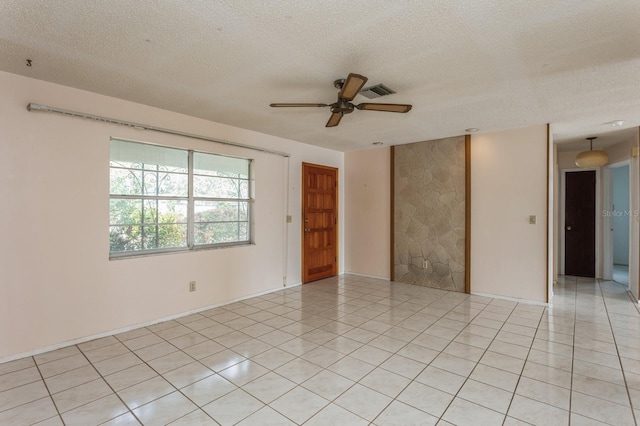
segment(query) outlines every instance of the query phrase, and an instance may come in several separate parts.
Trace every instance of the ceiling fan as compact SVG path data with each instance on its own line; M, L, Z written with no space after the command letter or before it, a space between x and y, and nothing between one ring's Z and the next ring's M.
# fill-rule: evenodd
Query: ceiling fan
M368 103L363 103L355 105L351 102L364 86L368 79L367 77L354 73L350 73L346 79L341 79L334 81L334 86L340 90L337 101L331 104L315 103L271 103L270 107L329 107L332 113L325 127L334 127L338 125L344 114L349 114L355 109L387 112L406 113L411 110L412 105L402 104Z

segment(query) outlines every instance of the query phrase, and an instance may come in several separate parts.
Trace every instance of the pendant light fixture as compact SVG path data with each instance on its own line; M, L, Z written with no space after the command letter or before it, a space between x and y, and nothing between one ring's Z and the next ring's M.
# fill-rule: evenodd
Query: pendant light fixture
M593 140L598 138L596 137L590 137L586 138L590 143L590 150L581 152L576 156L575 163L578 167L585 168L595 168L603 166L608 163L608 156L606 152L601 150L593 150Z

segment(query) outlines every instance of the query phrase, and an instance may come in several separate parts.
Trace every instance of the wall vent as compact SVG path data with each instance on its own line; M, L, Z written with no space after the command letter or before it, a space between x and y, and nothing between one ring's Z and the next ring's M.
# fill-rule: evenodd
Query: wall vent
M368 87L361 90L360 94L370 99L378 98L384 96L396 93L396 92L383 84L376 84L378 85Z

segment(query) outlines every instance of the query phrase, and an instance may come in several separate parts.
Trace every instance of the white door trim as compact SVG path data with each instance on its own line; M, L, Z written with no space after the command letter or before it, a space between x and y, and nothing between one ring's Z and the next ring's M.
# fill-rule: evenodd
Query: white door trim
M603 245L602 249L603 259L602 278L605 280L612 280L613 276L613 249L612 226L612 217L605 212L613 210L613 188L612 169L626 166L631 167L631 163L629 159L606 165L603 169L602 191L603 195L602 214L602 225ZM629 215L630 226L629 229L631 230L632 215ZM631 263L631 242L630 240L629 254ZM629 173L630 184L629 187L631 192L631 173ZM631 194L629 194L629 199L631 202Z

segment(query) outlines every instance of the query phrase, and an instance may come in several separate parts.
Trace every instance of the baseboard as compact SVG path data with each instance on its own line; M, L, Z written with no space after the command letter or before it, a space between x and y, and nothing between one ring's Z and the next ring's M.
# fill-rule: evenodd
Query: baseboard
M353 275L368 278L377 279L381 280L390 281L390 278L386 277L377 276L364 274L353 272L344 272L339 275Z
M545 306L545 307L550 305L544 302L535 301L526 299L522 299L504 296L484 293L471 292L470 294L472 295L490 298L509 301L526 304L530 305Z
M0 358L0 364L11 361L48 352L69 346L83 343L97 339L113 335L122 333L136 329L149 326L163 322L180 318L215 308L227 305L252 298L294 287L299 286L303 283L299 282L293 284L289 284L283 287L272 289L233 299L216 304L207 306L161 318L117 329L67 341L30 351Z

